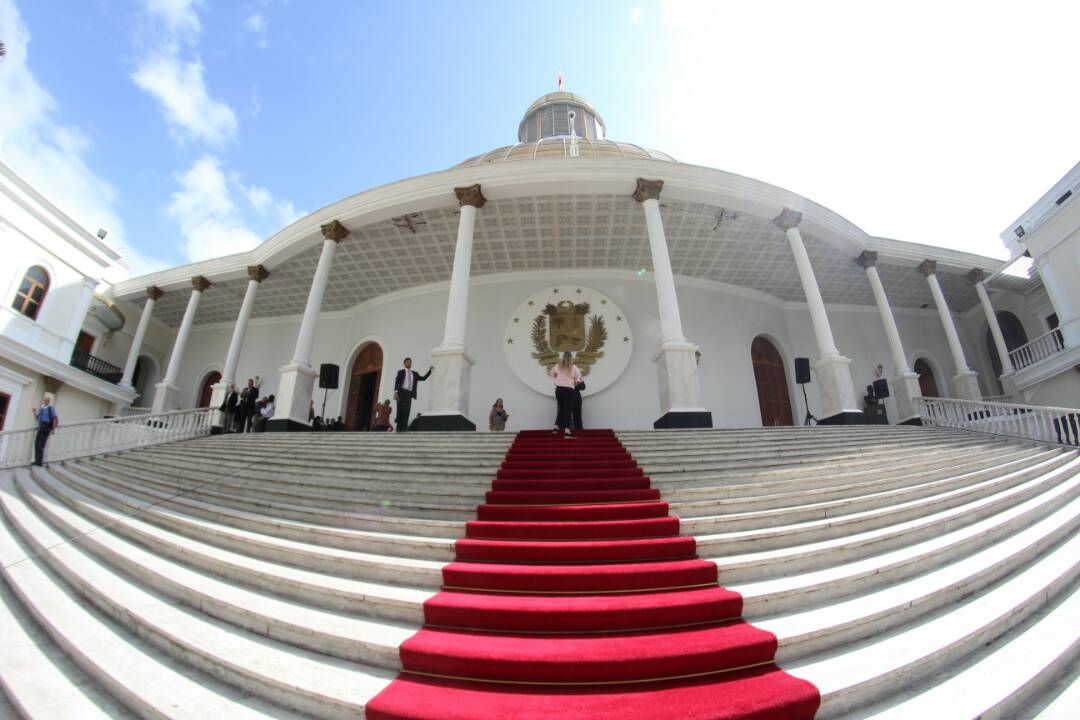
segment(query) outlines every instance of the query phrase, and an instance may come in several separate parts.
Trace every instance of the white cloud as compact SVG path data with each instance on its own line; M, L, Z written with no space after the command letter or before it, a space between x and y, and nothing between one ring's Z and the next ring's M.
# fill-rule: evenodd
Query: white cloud
M250 250L259 244L260 238L246 226L243 218L232 198L227 179L220 167L220 160L211 156L203 156L196 161L192 167L179 178L181 189L173 194L167 211L179 224L186 241L186 251L189 261L193 262Z
M246 30L247 30L256 36L259 47L266 47L268 43L267 38L268 22L265 16L261 12L256 12L246 18L243 23Z
M191 262L247 251L257 246L263 240L263 236L252 227L263 229L267 235L303 216L290 201L275 198L268 189L255 185L245 185L237 174L228 175L223 171L220 159L204 154L179 179L181 189L174 193L168 208L168 214L178 222L186 242L185 252ZM246 200L247 205L241 205L237 197Z
M201 30L201 25L195 7L202 4L202 0L144 0L145 7L149 13L163 20L170 31L175 34L184 34L197 35Z
M181 139L192 138L214 146L219 146L236 137L238 123L235 113L228 104L210 97L204 78L204 67L198 59L186 62L180 59L178 49L175 44L169 44L161 52L145 59L139 66L133 77L134 82L143 90L157 99L174 135Z
M629 15L629 19L632 24L640 24L641 21L642 11L640 6L635 6L631 8Z
M13 0L0 0L0 36L6 44L7 54L0 62L0 108L17 109L17 112L0 112L0 158L32 186L91 234L103 227L109 231L107 242L123 255L135 274L142 274L166 267L165 263L144 256L128 244L115 193L109 182L91 170L87 162L93 146L77 126L61 124L55 117L58 108L55 100L36 80L28 64L29 31L22 22Z

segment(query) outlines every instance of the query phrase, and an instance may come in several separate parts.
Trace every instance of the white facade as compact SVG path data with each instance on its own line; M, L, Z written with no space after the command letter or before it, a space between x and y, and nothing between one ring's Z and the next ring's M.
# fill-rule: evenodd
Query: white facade
M93 337L90 354L111 363L131 344L119 315L98 294L127 273L119 255L103 242L85 231L4 165L0 164L0 245L5 257L0 275L0 291L4 292L0 309L0 392L9 398L2 431L33 427L32 411L46 391L52 392L63 423L100 418L134 401L136 394L72 365L73 351L81 331ZM49 285L34 319L12 307L27 271L34 266L43 269ZM168 347L170 330L158 328L157 346Z

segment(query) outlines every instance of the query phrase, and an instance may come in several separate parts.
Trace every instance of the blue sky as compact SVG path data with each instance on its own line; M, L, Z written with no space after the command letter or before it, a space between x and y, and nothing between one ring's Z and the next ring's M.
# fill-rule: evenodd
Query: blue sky
M514 141L519 116L533 99L554 89L560 67L568 89L588 97L605 117L610 137L664 150L680 160L741 173L794 190L838 212L873 234L1002 256L998 234L1080 158L1080 98L1068 81L1079 14L1075 3L740 3L657 0L531 3L495 2L264 0L0 0L0 37L9 47L0 71L0 157L89 229L104 227L138 272L249 248L304 213L382 183L446 168L470 156Z

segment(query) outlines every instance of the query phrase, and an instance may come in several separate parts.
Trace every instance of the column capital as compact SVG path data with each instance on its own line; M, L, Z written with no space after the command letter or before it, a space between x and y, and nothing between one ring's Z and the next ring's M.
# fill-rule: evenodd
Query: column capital
M480 183L464 187L455 187L454 191L459 203L459 208L467 205L479 209L485 205L487 201L482 192Z
M321 233L325 239L339 243L349 235L351 232L336 219L328 223L320 226Z
M193 289L200 292L204 291L213 285L211 282L203 276L193 276L191 280Z
M633 199L640 203L650 199L659 200L660 195L665 181L659 180L647 180L643 178L638 178L636 182L636 189L632 195Z
M985 274L983 270L976 268L970 271L966 276L969 281L973 284L979 284L985 280Z
M864 269L875 267L877 262L878 254L876 251L864 251L853 261Z
M796 227L800 224L802 217L802 213L785 207L780 214L773 221L774 224L786 232L788 230Z
M156 301L160 299L165 293L159 288L155 286L150 286L146 288L146 295L148 299Z
M247 273L250 280L260 283L269 277L270 273L264 266L260 264L261 265L247 266Z
M937 263L935 260L925 259L917 268L918 272L927 277L935 274Z

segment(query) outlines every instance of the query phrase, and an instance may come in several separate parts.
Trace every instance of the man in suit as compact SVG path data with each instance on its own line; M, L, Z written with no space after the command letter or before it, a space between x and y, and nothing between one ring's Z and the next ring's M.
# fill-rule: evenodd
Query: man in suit
M220 408L223 414L223 432L230 433L235 431L239 401L239 394L237 393L235 384L230 383L227 389L225 399Z
M249 379L247 385L240 394L240 422L236 432L251 432L254 421L254 418L258 413L257 401L258 403L259 392L254 379Z
M412 370L412 359L407 357L404 361L404 367L396 374L394 398L397 402L396 428L398 432L407 432L412 401L417 398L417 383L427 380L434 368L430 366L428 372L422 376Z

